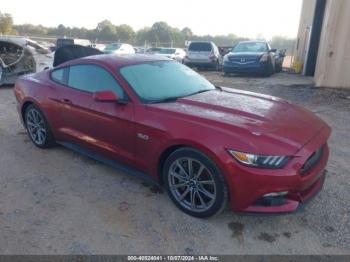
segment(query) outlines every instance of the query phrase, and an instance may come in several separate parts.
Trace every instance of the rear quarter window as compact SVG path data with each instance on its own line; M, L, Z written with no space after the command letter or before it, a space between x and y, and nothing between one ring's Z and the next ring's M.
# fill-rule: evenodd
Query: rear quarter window
M63 69L58 69L52 72L51 75L51 79L56 82L62 84L66 84L65 81L65 68L61 68Z

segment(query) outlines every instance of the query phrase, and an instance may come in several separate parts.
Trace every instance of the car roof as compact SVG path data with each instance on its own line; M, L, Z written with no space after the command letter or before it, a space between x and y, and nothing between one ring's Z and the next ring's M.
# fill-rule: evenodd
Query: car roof
M267 41L261 40L251 40L247 41L242 41L238 43L266 43L267 45Z
M90 63L94 63L109 66L116 68L119 68L124 66L138 64L154 62L159 61L172 61L174 60L168 58L155 55L139 54L122 55L108 54L102 54L104 55L100 55L88 56L83 58L75 59L66 63L65 62L62 66L72 65L75 64Z
M216 44L212 41L191 41L191 43L189 44L196 43L203 43Z

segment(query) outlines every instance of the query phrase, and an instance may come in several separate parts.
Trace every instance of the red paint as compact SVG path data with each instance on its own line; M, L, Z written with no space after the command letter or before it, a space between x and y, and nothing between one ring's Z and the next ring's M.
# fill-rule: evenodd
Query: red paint
M111 56L97 56L74 60L60 66L83 63L100 65L113 74L130 98L130 102L126 104L96 101L96 96L54 83L49 77L50 70L33 75L21 77L16 83L15 92L18 102L19 113L26 102L34 103L42 109L48 121L56 140L75 143L137 168L159 180L158 167L161 154L172 146L188 146L196 148L209 156L217 165L224 175L229 191L231 208L235 211L264 212L287 212L295 210L299 204L314 195L321 187L324 179L322 171L327 164L329 152L327 145L321 160L305 176L301 176L299 170L306 161L317 149L326 144L331 132L328 125L309 111L278 98L232 89L223 89L228 92L215 91L203 93L180 99L176 102L159 104L141 104L137 97L116 69L129 64L145 63L154 59L144 56L123 57ZM247 167L238 163L227 153L226 149L265 155L287 155L293 158L281 169L270 170ZM258 207L253 204L265 193L289 191L285 205L274 207ZM98 94L102 99L113 100L110 94Z
M98 91L93 94L93 99L94 97L95 101L102 102L118 102L118 96L112 91Z

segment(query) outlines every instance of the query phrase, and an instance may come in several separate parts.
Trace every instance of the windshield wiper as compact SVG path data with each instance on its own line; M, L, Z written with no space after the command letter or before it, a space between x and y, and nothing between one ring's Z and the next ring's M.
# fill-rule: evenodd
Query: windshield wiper
M188 95L175 97L170 97L158 100L150 101L149 103L153 104L156 103L162 103L175 102L180 98L191 96L198 94L215 90L216 89L204 89L206 90L201 90ZM215 86L217 90L223 91L222 90L222 88L220 87Z
M158 103L165 103L172 102L176 102L179 97L169 97L167 98L166 98L158 100L150 101L149 103L153 104Z
M212 91L216 89L204 89L206 90L201 90L193 93L187 96L190 96L202 93Z
M215 86L216 89L220 91L223 91L223 88L219 86Z

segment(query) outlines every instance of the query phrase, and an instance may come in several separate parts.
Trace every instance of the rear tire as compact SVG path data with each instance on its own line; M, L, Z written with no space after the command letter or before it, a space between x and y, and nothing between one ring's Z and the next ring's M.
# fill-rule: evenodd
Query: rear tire
M201 152L192 148L180 148L170 155L165 162L162 173L163 182L167 191L169 196L178 208L189 215L200 218L207 218L221 213L226 206L228 195L227 187L222 174L214 162Z
M24 120L25 118L25 124L29 138L31 139L35 146L43 149L45 148L49 148L55 145L55 140L52 133L47 121L43 113L40 108L33 104L31 104L26 108L25 113Z

